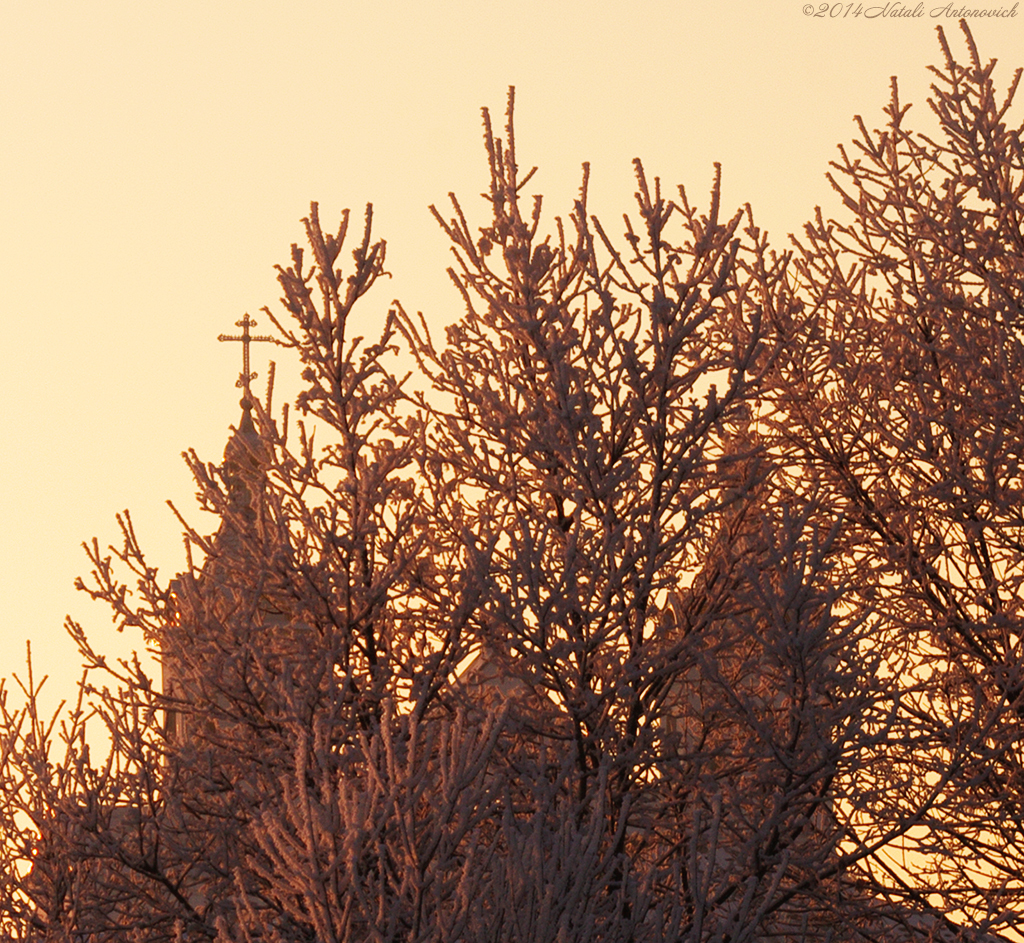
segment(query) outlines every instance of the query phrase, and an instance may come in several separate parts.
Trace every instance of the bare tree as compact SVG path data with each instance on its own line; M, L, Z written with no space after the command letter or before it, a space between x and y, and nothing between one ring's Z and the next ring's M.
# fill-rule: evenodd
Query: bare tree
M992 62L984 65L965 24L968 63L958 63L940 29L944 64L935 70L930 105L939 129L933 137L911 129L894 80L884 129L871 132L858 117L860 135L851 152L843 148L831 178L847 213L838 223L818 215L796 247L794 290L805 306L798 316L777 321L787 340L779 365L775 441L801 475L817 481L827 504L843 517L847 601L873 623L871 647L901 681L899 735L887 737L888 770L864 767L851 776L841 801L851 823L851 840L872 853L860 861L857 880L911 912L923 911L996 931L1019 928L1020 898L1021 580L1024 567L1020 467L1024 429L1021 386L1022 191L1021 128L1006 124L1020 70L1003 97L996 91Z
M489 552L488 590L473 624L482 658L498 660L502 676L517 678L511 716L534 747L565 756L563 799L578 815L599 807L607 825L596 848L607 883L590 890L591 915L603 897L613 906L602 918L610 938L650 933L653 938L750 938L770 932L800 934L804 916L820 917L816 895L836 897L836 826L829 814L830 779L862 746L856 723L876 710L870 669L859 664L859 624L834 612L838 591L825 582L831 527L793 492L784 492L749 420L777 352L762 311L789 303L781 271L746 211L722 221L716 179L709 216L699 216L681 189L677 204L666 200L637 163L639 221L628 224L624 251L586 211L586 181L567 228L560 220L553 238L539 235L540 204L523 214L511 119L504 147L487 126L491 217L475 236L458 201L450 222L434 211L455 246L457 267L451 272L468 308L440 353L406 318L413 345L447 410L420 402L434 436L423 450L437 518L454 523L451 539ZM597 932L566 910L564 919L586 939Z
M546 227L517 164L511 97L503 140L484 117L490 184L482 226L456 200L434 215L454 248L452 275L465 311L437 344L424 322L393 303L376 344L351 336L351 314L383 271L385 244L372 238L370 211L346 271L338 266L349 223L324 231L315 203L304 227L312 264L297 246L279 273L285 313L264 313L304 364L298 422L251 396L246 367L242 417L218 467L187 455L204 506L222 522L211 537L186 526L188 565L169 586L158 582L125 514L122 546L108 554L92 543L89 591L160 653L165 679L158 685L137 662L109 664L70 621L88 670L76 708L49 723L38 716L35 681L0 702L3 854L0 929L20 940L724 941L906 938L1010 929L1017 871L1017 446L1013 431L1016 298L1007 246L1020 194L1020 150L993 101L988 70L956 65L948 53L936 107L952 142L947 150L907 131L894 98L889 133L863 140L865 159L845 162L854 222L813 226L793 257L773 254L749 209L722 216L717 172L706 214L681 189L670 199L637 161L637 210L618 241L587 211L587 171L570 214ZM402 344L416 357L418 377L396 378L388 357ZM99 724L111 741L106 757L90 756L86 724Z

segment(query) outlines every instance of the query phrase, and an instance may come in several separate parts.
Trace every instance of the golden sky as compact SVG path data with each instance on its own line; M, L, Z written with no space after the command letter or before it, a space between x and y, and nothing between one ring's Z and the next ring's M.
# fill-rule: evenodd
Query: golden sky
M447 248L426 207L454 190L481 223L485 175L479 109L489 105L501 126L507 85L516 85L519 163L541 168L528 189L545 194L548 213L569 213L585 159L592 163L592 204L613 233L633 194L632 157L704 206L716 160L723 164L725 206L748 202L780 247L818 205L838 212L823 172L838 143L851 140L855 112L878 127L893 73L923 121L927 65L940 57L933 27L942 23L956 50L964 51L958 28L939 0L902 5L924 15L893 17L899 3L810 5L798 0L714 0L391 2L224 0L45 2L5 3L0 30L0 339L0 522L0 677L20 668L29 637L39 666L53 675L51 696L69 694L80 661L61 627L65 612L74 614L109 652L122 653L143 643L111 634L107 614L71 588L86 567L81 540L116 540L115 512L130 507L141 539L166 577L182 565L179 528L164 500L190 510L193 488L179 453L192 446L207 460L219 461L229 426L238 419L239 347L215 342L248 310L268 329L257 309L278 299L272 266L287 259L311 200L319 201L324 222L372 201L393 276L364 301L360 330L372 334L394 296L439 327L457 318L461 303L444 276ZM1002 85L1024 59L1024 7L1016 17L972 21L982 57L999 59ZM269 345L256 345L252 362L262 391ZM286 392L287 359L278 351L279 397ZM1013 0L975 0L976 9L1012 8Z

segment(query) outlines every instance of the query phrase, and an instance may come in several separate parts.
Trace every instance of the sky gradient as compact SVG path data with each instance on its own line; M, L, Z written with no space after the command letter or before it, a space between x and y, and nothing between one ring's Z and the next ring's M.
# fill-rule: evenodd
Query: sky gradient
M9 3L0 35L0 310L3 314L0 488L0 677L20 669L31 637L38 671L51 674L50 697L71 696L81 661L61 627L66 612L84 623L100 648L117 655L143 647L142 639L115 636L107 612L71 587L88 568L81 541L117 541L116 513L130 507L140 539L166 579L182 566L180 528L164 501L169 498L203 529L181 452L191 446L207 461L219 461L230 426L238 420L239 345L216 343L247 310L269 331L258 309L279 299L273 268L302 237L301 219L316 199L326 225L349 206L357 222L367 201L375 205L375 231L388 241L387 270L393 274L362 302L358 333L374 334L394 297L439 328L459 317L460 301L444 274L449 251L427 208L455 192L480 225L486 176L479 108L489 106L501 126L507 86L516 85L519 163L540 168L528 192L545 194L546 218L570 212L583 160L591 163L591 207L612 231L633 202L632 158L704 207L716 160L722 163L724 208L748 203L780 249L820 203L828 216L839 209L824 174L837 146L853 138L855 113L879 127L892 75L900 76L901 95L926 124L927 66L940 58L934 27L942 23L956 51L967 56L958 27L938 0L921 5L923 17L853 16L857 3L816 18L800 0L752 2L441 2L145 2ZM996 79L1004 87L1024 55L1023 11L1016 17L971 21L981 55L1000 60ZM294 364L277 350L279 401L292 395ZM254 389L264 389L268 344L253 347ZM974 6L994 11L1014 4L979 0Z

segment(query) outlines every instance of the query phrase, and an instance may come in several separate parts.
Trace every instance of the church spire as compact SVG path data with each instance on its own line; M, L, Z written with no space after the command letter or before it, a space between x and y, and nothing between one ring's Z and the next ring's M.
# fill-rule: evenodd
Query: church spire
M267 468L272 458L272 447L262 438L253 421L252 410L257 403L249 384L258 376L250 367L250 344L254 342L281 343L274 338L250 333L257 322L247 314L235 324L243 330L240 335L219 334L218 340L242 343L242 368L235 385L243 391L241 420L228 437L221 472L226 500L219 525L199 574L191 567L170 583L171 602L166 631L160 641L168 738L181 744L202 739L216 728L217 721L208 718L210 705L223 709L216 686L221 681L210 666L232 652L230 646L240 637L252 638L261 630L284 621L280 604L265 587L272 572L265 547L269 515L266 503ZM265 410L269 412L275 365L271 361ZM211 687L206 686L207 677L216 679Z
M254 402L250 386L251 381L257 377L257 373L250 370L250 344L254 342L278 343L275 337L251 334L250 329L258 323L247 313L235 324L243 329L240 335L218 334L218 341L236 341L242 343L243 365L235 386L243 390L243 396L241 400L242 416L236 431L229 440L225 449L225 469L232 493L233 503L242 508L246 517L253 515L252 502L262 488L262 469L264 450L252 420L252 409Z
M252 335L249 327L254 327L257 322L246 312L243 318L234 323L243 329L242 335L232 335L220 334L217 339L222 342L229 341L237 341L242 343L243 357L243 368L236 382L236 387L243 389L243 397L240 404L243 410L243 414L239 429L240 433L248 434L255 431L252 424L251 409L253 404L250 386L250 382L257 377L257 372L250 372L250 343L255 342L265 342L278 343L275 337L263 335Z

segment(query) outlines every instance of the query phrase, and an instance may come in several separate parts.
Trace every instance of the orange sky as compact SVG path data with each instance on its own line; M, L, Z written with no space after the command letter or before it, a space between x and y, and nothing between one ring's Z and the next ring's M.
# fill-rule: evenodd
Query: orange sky
M70 694L79 659L60 628L66 611L83 621L107 651L126 652L142 641L112 635L107 614L71 588L86 566L81 540L116 540L115 512L131 507L140 538L167 577L181 564L179 528L163 501L190 509L192 486L179 454L192 445L206 460L219 461L229 425L237 420L239 346L218 344L215 336L278 297L272 269L301 237L300 219L315 198L325 221L373 200L393 276L365 301L362 329L371 334L393 296L440 327L457 317L460 303L444 276L447 247L426 209L453 189L473 211L486 179L478 108L503 112L506 86L516 84L520 164L540 166L530 192L543 192L549 212L567 213L578 186L581 161L592 162L592 204L611 230L632 199L631 158L704 202L716 160L723 163L725 204L750 203L779 246L820 204L837 211L823 173L837 143L851 139L855 112L877 127L893 73L922 113L927 64L939 58L933 27L941 21L962 51L955 20L928 15L943 5L926 1L922 17L852 16L858 4L828 8L835 16L806 16L801 0L578 2L351 2L336 0L39 3L7 4L0 33L0 309L3 313L0 496L0 676L19 669L28 637L55 695ZM999 58L1003 83L1024 57L1024 8L1017 17L978 21L973 29L983 56ZM257 345L252 358L262 391L268 353ZM287 359L279 355L279 391L287 391ZM976 0L976 7L999 10L1006 0Z

